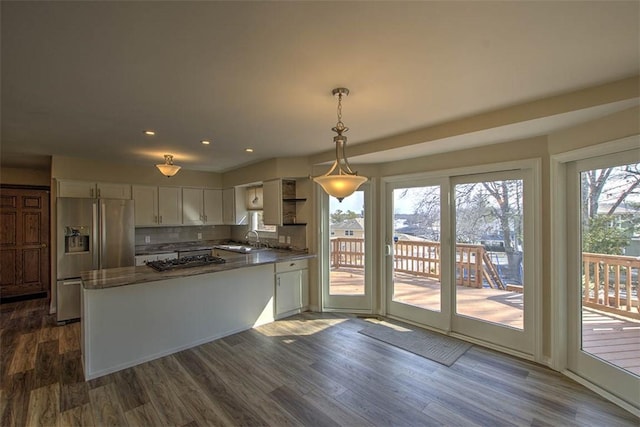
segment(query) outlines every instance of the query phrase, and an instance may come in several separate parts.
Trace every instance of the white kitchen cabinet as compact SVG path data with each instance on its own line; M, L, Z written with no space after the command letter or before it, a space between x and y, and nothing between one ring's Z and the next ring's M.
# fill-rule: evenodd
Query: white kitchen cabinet
M89 198L129 199L131 199L131 185L127 184L111 183L101 183L80 181L60 180L58 183L58 197Z
M158 224L163 226L174 225L182 225L182 189L178 187L158 187Z
M138 227L146 226L171 225L182 225L182 192L180 187L167 187L143 186L133 185L133 197L135 204L135 225Z
M291 179L285 180L278 179L274 180L263 182L263 192L264 196L263 211L263 222L268 225L286 226L299 225L305 225L305 221L300 221L299 209L299 205L307 201L305 198L298 198L296 192L296 181Z
M223 203L222 196L222 190L193 188L183 188L183 224L188 225L215 225L223 223L223 218L222 207Z
M149 226L158 225L158 187L154 186L140 186L134 185L132 189L134 203L135 217L135 226Z
M127 184L101 183L96 184L98 198L121 199L129 200L132 198L131 189L131 185Z
M282 214L282 182L279 178L275 180L272 180L263 182L263 222L267 225L282 225L283 221Z
M230 188L222 190L222 216L224 224L233 225L244 225L248 223L248 212L245 205L246 188L241 187L234 188Z
M299 261L291 261L276 264L275 269L275 317L280 318L301 312L304 308L308 307L308 264L307 260L301 260Z

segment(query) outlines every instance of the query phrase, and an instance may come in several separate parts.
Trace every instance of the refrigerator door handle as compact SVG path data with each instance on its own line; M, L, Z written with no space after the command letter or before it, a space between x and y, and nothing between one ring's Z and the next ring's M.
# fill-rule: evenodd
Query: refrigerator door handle
M101 208L99 221L100 233L100 263L99 268L101 269L104 267L103 264L107 259L106 233L106 228L105 224L106 216L106 203L101 201L100 206Z
M100 255L99 253L100 249L97 244L100 230L99 231L98 213L97 209L98 209L97 202L92 202L92 236L91 247L93 259L93 268L94 270L99 268L99 260Z

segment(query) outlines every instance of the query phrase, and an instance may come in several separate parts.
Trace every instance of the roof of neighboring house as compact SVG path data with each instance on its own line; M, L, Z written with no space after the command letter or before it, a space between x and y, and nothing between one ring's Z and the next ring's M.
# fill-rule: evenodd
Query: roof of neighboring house
M330 229L339 230L364 230L364 218L357 218L353 219L346 220L340 223L330 225Z

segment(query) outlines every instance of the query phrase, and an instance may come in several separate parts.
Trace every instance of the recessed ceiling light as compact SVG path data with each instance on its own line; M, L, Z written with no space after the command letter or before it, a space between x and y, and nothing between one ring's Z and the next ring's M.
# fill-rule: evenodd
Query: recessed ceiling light
M142 132L146 135L151 136L155 136L155 134L156 134L154 130L145 130Z
M245 152L249 153L253 153L255 151L251 148L245 148Z
M201 140L201 143L204 145L209 145L210 143L210 141L208 140Z

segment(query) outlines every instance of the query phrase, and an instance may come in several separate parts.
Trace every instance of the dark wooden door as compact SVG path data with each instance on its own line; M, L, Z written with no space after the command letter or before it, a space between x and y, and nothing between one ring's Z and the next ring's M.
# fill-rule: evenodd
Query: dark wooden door
M50 276L49 235L49 191L38 189L10 188L1 188L0 193L0 298L30 295L49 291Z

